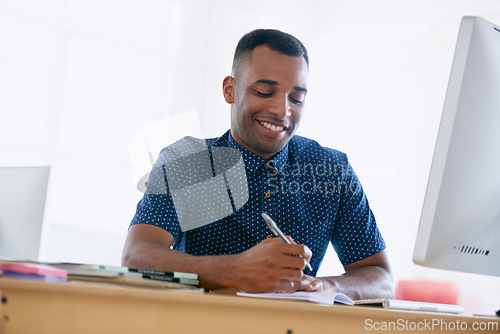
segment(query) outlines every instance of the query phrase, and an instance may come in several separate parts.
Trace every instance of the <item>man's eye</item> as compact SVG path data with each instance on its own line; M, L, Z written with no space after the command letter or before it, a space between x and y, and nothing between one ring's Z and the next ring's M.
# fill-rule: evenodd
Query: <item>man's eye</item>
M304 102L290 97L290 101L295 104L298 105L300 105Z
M257 90L254 90L257 95L261 97L270 97L274 94L270 93L264 93Z

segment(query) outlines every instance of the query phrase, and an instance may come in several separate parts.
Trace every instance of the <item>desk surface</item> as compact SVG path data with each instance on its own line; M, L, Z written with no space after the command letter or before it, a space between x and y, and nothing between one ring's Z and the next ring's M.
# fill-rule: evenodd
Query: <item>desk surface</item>
M326 306L306 302L258 299L216 294L199 294L144 288L138 288L81 282L52 283L0 278L0 292L3 300L0 306L0 333L10 334L15 333L143 333L280 333L287 334L310 333L411 333L500 333L500 319L450 315L439 313L407 312L368 307L358 307L338 305Z

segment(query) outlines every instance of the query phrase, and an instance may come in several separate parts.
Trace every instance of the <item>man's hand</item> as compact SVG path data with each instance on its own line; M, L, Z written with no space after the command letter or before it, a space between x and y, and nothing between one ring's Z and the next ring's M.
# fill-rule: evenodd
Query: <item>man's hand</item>
M321 278L319 278L307 275L303 275L303 277L301 283L300 290L311 292L319 292L323 291L323 282Z
M231 273L234 287L247 292L292 292L300 289L303 276L302 271L311 258L312 253L307 246L299 244L286 244L279 238L273 238L265 240L244 252L235 256L227 268L227 272Z
M306 275L303 275L300 290L321 292L321 291L334 293L341 292L354 299L392 298L393 292L393 284L391 271L385 250L367 258L344 266L346 272L340 276L322 277L318 278Z
M128 234L124 249L122 264L127 267L171 271L177 271L197 273L201 286L207 289L235 288L248 292L292 292L301 288L302 271L313 255L308 247L300 244L287 244L279 238L266 239L243 253L232 255L204 256L193 256L171 249L174 239L170 233L153 225L137 224L131 227Z

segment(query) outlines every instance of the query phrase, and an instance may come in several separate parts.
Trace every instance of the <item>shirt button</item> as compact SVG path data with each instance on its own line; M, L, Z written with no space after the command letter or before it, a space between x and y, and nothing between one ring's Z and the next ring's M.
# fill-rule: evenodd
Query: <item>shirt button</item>
M266 198L270 198L271 194L268 192L266 192L265 195Z
M270 164L268 161L265 165L266 168L269 168Z

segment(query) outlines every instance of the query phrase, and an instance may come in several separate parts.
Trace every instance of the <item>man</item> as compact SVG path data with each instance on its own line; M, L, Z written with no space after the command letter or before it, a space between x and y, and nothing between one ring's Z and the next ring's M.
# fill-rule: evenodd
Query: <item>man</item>
M244 36L238 44L234 57L232 75L223 80L223 92L226 102L231 105L231 130L218 139L207 140L208 148L229 147L240 151L245 165L249 194L246 204L226 217L201 227L187 230L180 227L172 196L146 194L139 204L128 234L122 261L124 266L173 271L193 272L198 274L200 285L207 289L234 288L249 292L292 292L296 290L342 292L355 299L392 297L392 278L384 243L359 182L344 153L322 147L314 141L294 135L300 122L306 98L309 60L306 48L293 36L274 30L256 30ZM333 244L345 269L344 275L318 278L314 277L320 265L329 242ZM287 245L281 238L268 238L270 233L261 217L262 211L272 216L284 232L297 242ZM160 170L166 164L156 163L154 170ZM312 272L305 267L310 262Z

